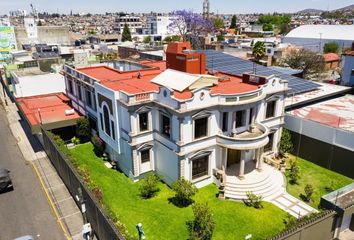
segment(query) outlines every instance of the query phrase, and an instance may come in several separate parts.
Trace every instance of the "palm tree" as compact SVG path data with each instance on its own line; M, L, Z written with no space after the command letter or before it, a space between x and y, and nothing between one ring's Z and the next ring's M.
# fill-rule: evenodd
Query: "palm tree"
M259 62L261 58L262 59L265 55L265 51L266 52L265 46L263 42L259 42L259 41L255 43L252 50L252 54L256 61ZM254 62L253 66L254 64L254 74L256 74L256 65Z

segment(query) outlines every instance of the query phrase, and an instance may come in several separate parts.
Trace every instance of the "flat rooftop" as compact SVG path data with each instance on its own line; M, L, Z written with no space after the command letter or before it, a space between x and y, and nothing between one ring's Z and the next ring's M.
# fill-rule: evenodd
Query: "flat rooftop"
M16 76L20 77L33 76L49 74L48 72L44 72L42 71L37 67L33 67L29 68L25 68L14 71L13 72Z
M50 124L53 128L56 128L74 125L77 119L81 117L69 104L70 99L62 93L54 93L52 94L40 95L28 97L18 98L16 100L21 111L27 120L31 127L38 125L42 122L43 125ZM70 110L72 112L70 114L66 113L66 110Z
M296 94L288 96L285 100L285 107L288 109L306 104L314 101L333 96L338 95L349 92L350 92L352 88L343 86L331 84L323 83L317 83L321 85L318 89L310 91L295 95Z
M321 102L308 106L296 109L289 112L288 113L294 116L314 121L335 128L339 128L347 131L354 132L354 95L346 95L341 97Z
M344 209L354 204L354 183L353 183L346 186L328 194L322 197L324 199L328 201L332 204L341 208L342 209Z

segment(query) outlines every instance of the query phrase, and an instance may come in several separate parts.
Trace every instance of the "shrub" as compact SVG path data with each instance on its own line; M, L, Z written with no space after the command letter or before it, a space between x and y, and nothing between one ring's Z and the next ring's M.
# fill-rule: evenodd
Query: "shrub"
M309 202L311 200L311 196L312 196L314 190L312 185L308 184L307 184L304 189L305 194L304 197L305 201Z
M194 216L194 220L190 221L187 222L187 225L189 233L190 239L201 240L208 240L212 239L213 232L215 227L215 223L213 219L213 216L207 204L195 203L192 207L193 212Z
M198 190L197 189L190 181L186 180L183 178L182 178L178 180L172 185L172 189L175 191L175 195L173 201L176 206L179 206L184 207L190 205L193 201L192 202L192 197L196 194Z
M87 118L81 118L76 121L76 133L79 138L82 142L88 141L91 135L91 129L89 121Z
M258 196L255 194L251 192L247 192L246 194L248 199L244 201L247 206L253 207L257 209L259 209L263 208L262 203L262 196Z
M103 155L105 148L103 140L98 136L96 135L92 137L91 140L94 146L94 150L95 154L99 157L103 157L101 156Z
M282 156L285 156L286 153L292 152L294 148L293 145L290 132L286 129L283 129L280 142L279 143L279 151Z
M141 197L148 199L154 196L159 190L158 186L159 178L154 174L148 174L146 177L141 180L141 184L140 189L139 187Z
M297 184L298 182L299 177L300 179L299 172L300 170L297 164L297 161L295 160L291 160L290 163L289 175L290 179L290 183L293 184Z
M71 142L75 144L76 145L80 144L80 139L76 137L73 137L71 140Z
M101 203L103 198L103 195L99 187L97 186L96 186L91 189L93 190L91 190L94 195L99 202Z

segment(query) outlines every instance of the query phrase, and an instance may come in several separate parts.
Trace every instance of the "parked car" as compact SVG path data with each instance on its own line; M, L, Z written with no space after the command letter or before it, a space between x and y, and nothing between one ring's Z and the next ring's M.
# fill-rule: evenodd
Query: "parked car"
M10 172L9 170L5 169L0 169L0 192L6 191L9 190L13 190L13 186L12 181L9 174Z

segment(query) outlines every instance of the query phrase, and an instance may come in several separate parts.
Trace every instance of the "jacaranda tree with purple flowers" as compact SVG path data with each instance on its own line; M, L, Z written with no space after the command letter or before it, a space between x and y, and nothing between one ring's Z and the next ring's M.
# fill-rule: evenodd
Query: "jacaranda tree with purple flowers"
M177 10L172 13L173 19L171 23L169 24L168 28L172 31L177 32L181 37L182 41L191 41L193 48L197 49L201 47L201 42L199 36L207 33L213 31L213 26L212 22L208 19L204 19L201 15L190 10Z

